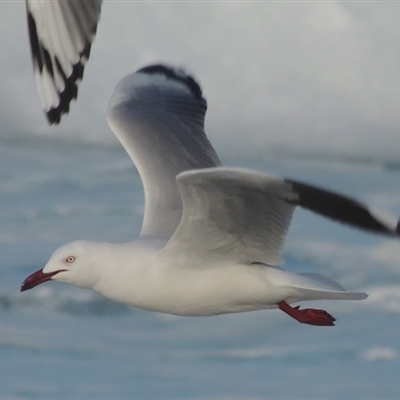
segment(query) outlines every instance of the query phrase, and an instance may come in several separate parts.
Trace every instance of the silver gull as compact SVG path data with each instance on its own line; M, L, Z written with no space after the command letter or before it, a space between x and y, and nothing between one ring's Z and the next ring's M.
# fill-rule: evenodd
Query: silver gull
M162 65L154 65L127 76L119 82L109 103L108 122L135 164L143 182L145 197L144 219L140 236L133 242L119 244L79 241L67 244L56 250L44 268L30 275L21 285L22 292L50 280L54 280L93 290L112 300L148 310L184 316L205 316L265 309L278 308L302 323L324 326L334 325L335 318L323 310L292 307L291 303L308 300L327 299L361 300L368 296L364 293L345 291L337 282L316 273L297 274L280 268L281 252L294 209L299 206L333 219L368 231L398 236L400 231L398 219L372 209L351 198L303 183L250 170L223 167L204 131L204 121L207 105L197 82L183 71Z

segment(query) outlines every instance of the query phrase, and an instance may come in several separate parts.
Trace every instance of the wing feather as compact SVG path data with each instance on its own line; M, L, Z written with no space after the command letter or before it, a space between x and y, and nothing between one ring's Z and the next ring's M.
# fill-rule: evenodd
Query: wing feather
M91 45L94 39L100 15L102 0L58 0L44 1L26 0L28 26L34 71L42 106L50 124L58 124L63 114L68 113L70 102L77 97L78 85L82 78L85 65L89 57Z
M183 172L176 178L183 202L183 213L181 222L176 232L166 246L165 251L177 251L197 255L202 259L209 257L224 259L228 261L245 263L260 262L275 266L281 262L280 254L295 206L291 202L295 200L290 184L285 183L284 179L278 178L261 173L240 169L224 167Z
M287 179L286 182L291 184L294 192L298 195L295 204L301 207L329 218L360 229L377 233L381 233L396 236L400 235L399 219L395 216L390 215L379 210L376 210L360 202L349 197L338 194L331 191L307 184Z
M141 70L124 78L117 86L109 103L108 123L125 148L136 166L143 182L145 194L145 210L141 237L161 237L168 238L173 234L181 219L182 202L175 180L176 176L183 171L221 165L218 157L204 132L204 121L207 105L200 89L190 76L184 74L179 70L170 69L164 66L152 66Z

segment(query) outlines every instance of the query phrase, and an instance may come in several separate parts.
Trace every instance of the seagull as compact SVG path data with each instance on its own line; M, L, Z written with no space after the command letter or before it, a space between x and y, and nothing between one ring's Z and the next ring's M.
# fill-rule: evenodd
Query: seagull
M49 124L59 124L62 115L69 112L70 101L77 98L78 85L82 79L85 65L89 58L91 46L95 37L97 26L100 16L102 0L52 0L46 1L26 0L26 5L29 36L34 72L41 102Z
M338 283L317 273L294 273L281 268L281 252L294 210L299 206L327 217L363 230L395 236L400 234L399 222L397 218L372 209L353 199L312 185L247 169L223 167L204 131L204 122L207 106L199 84L183 70L164 65L153 65L141 69L118 82L109 104L108 123L135 164L143 182L145 197L144 218L140 235L136 240L126 243L104 243L88 241L76 241L65 245L56 250L44 268L32 274L22 283L21 292L51 280L58 281L93 290L112 300L147 310L183 316L206 316L278 308L301 323L320 326L333 326L336 319L324 310L299 308L290 304L305 301L323 299L361 300L367 297L366 293L347 291Z

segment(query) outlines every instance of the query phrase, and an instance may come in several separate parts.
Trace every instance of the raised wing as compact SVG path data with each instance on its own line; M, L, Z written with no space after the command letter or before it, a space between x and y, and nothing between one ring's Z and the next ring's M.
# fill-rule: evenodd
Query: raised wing
M34 71L42 106L50 124L59 124L62 115L69 112L69 103L77 97L78 85L82 78L85 65L89 57L91 45L94 39L100 15L102 0L50 0L46 1L26 0L28 26Z
M292 186L282 179L257 172L239 169L221 167L181 173L176 180L183 200L183 213L181 222L176 232L167 244L164 251L173 253L177 252L190 254L204 260L209 257L224 259L228 261L244 263L260 262L272 265L276 265L281 262L280 254L295 206L296 195L292 191Z
M145 210L141 236L169 238L173 234L181 219L182 203L175 179L178 174L186 170L212 167L220 165L218 157L204 133L204 121L207 105L200 88L193 78L178 70L159 65L144 68L120 81L115 90L109 104L108 123L125 148L136 166L143 182L145 194Z

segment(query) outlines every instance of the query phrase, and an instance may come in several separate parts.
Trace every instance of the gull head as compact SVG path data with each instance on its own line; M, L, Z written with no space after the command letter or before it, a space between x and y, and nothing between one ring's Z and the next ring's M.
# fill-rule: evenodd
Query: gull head
M95 265L95 258L91 249L91 242L81 241L77 241L65 245L57 249L52 255L44 268L39 270L27 277L21 286L21 291L25 291L33 288L40 284L52 280L70 284L84 288L92 288L98 279L98 271Z

